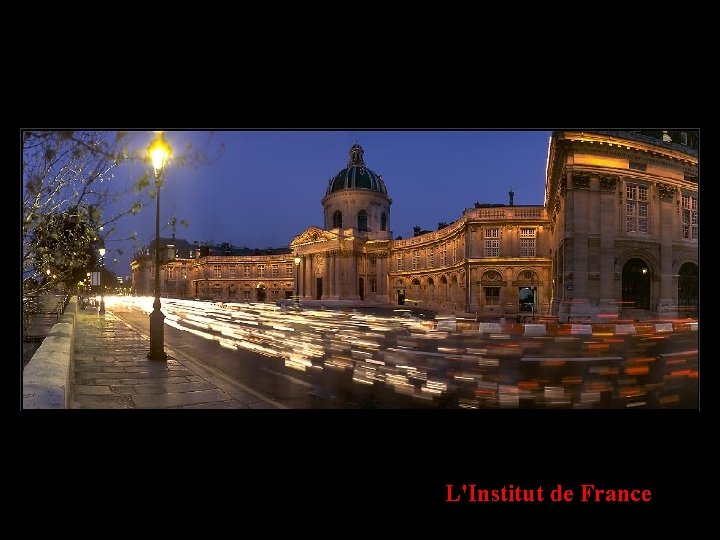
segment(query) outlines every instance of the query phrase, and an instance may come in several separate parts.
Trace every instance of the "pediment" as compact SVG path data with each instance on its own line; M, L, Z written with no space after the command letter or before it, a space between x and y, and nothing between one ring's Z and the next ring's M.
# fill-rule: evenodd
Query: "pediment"
M303 244L320 242L337 239L337 235L333 232L324 230L313 226L294 238L290 245L293 246Z

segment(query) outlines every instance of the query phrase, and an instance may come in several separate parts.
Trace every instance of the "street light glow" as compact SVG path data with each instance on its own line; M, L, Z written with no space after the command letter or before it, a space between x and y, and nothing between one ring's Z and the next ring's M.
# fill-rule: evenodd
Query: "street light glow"
M156 137L149 146L147 150L148 153L151 158L156 174L163 169L165 165L169 160L172 154L172 149L163 136L163 132L157 132Z

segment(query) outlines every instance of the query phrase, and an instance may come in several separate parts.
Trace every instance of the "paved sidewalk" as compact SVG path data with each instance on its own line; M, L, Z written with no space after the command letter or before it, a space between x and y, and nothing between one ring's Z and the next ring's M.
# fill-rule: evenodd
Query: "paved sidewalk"
M217 372L202 366L185 355L179 355L166 346L167 362L147 360L146 356L149 349L149 339L108 311L100 317L95 307L77 312L71 382L70 408L90 409L163 408L191 408L232 409L285 408L280 404L268 400Z

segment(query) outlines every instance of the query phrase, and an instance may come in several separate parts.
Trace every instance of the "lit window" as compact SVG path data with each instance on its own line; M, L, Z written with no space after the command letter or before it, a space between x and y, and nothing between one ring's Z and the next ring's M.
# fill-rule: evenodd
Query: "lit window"
M536 257L536 229L532 228L520 228L520 257Z
M644 185L634 184L626 184L626 232L634 232L649 233L649 228L648 187Z
M696 240L698 239L698 198L682 195L682 238Z
M377 282L376 278L370 278L370 292L374 292L373 293L377 292Z
M419 251L415 251L413 252L412 261L412 269L416 271L419 267L419 260L420 258Z
M494 228L490 229L484 229L485 241L485 254L484 252L485 257L499 257L499 239L500 237L498 228Z
M293 264L286 264L286 277L293 277Z
M265 276L265 265L263 264L258 264L257 268L258 272L257 276L261 277Z
M173 280L174 278L174 268L171 266L169 266L168 269L168 278L169 280Z
M243 270L243 277L247 278L250 277L250 266L248 265L244 265Z
M275 264L276 265L272 265L272 277L279 277L279 265Z
M499 306L500 302L500 287L484 287L485 305L488 306Z
M397 254L396 269L398 270L402 270L403 268L403 255L401 254Z
M236 278L236 265L230 265L229 268L229 278Z
M214 277L216 278L220 278L221 276L221 265L214 265Z
M428 259L427 257L428 265L427 263L428 268L433 268L434 266L434 250L432 247L428 252Z
M440 248L440 263L441 267L446 265L446 257L447 247L444 243Z

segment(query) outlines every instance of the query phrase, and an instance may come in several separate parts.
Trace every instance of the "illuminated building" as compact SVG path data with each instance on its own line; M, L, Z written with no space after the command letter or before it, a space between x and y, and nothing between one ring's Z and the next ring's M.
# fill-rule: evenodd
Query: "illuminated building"
M391 238L391 200L383 178L365 164L363 148L357 143L350 148L348 165L330 178L323 198L324 226L309 228L290 241L290 249L240 250L227 246L193 246L182 240L160 239L168 247L161 271L162 295L230 301L268 302L294 297L296 283L301 304L333 306L409 305L445 312L467 312L485 316L532 314L559 316L560 320L600 320L607 316L626 315L640 318L655 313L669 316L696 311L698 298L698 164L696 131L623 132L619 131L554 131L550 142L544 204L515 206L511 190L507 204L476 204L451 223L440 223L435 231L416 230L413 238ZM134 294L152 293L152 245L132 261ZM297 272L293 260L296 254L301 259Z

